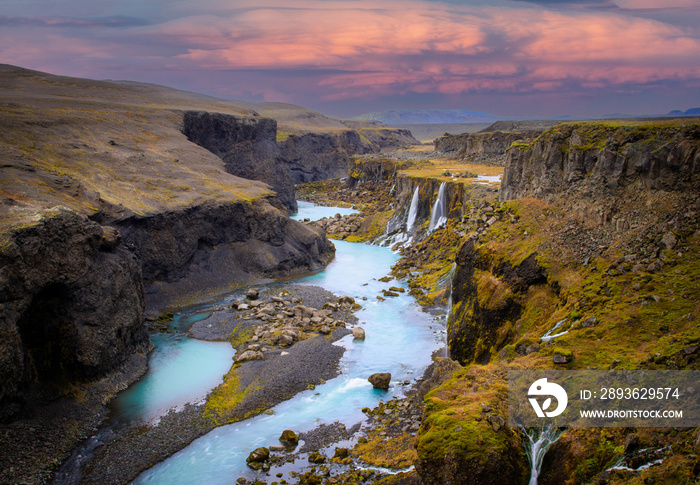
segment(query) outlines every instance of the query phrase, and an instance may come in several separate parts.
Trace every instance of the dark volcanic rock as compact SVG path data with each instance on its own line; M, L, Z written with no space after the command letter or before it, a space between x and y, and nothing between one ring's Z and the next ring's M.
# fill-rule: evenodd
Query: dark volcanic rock
M229 202L209 203L176 211L141 217L133 217L117 223L125 241L133 246L142 263L144 282L148 291L148 307L161 307L174 303L180 295L220 290L251 283L262 277L277 277L321 268L332 259L335 249L320 230L290 219L264 199L250 203L245 202L233 203Z
M358 132L349 130L341 133L308 133L300 135L290 135L287 139L280 143L280 158L291 174L294 183L302 183L332 178L346 177L351 166L350 156L354 154L365 154L379 151L378 147L372 145L364 141Z
M61 394L61 388L78 379L96 379L110 372L135 352L145 352L149 346L147 329L143 322L144 300L140 269L136 258L122 247L112 248L112 244L103 245L103 228L84 217L68 211L58 210L42 217L36 225L14 231L11 241L2 247L0 275L1 320L0 333L0 410L10 414L31 394L49 399Z
M700 171L700 134L697 125L689 124L684 128L660 123L632 126L599 123L566 123L549 130L529 145L511 147L507 157L500 198L504 200L525 197L535 197L547 200L558 194L580 187L597 192L606 189L613 191L640 182L645 189L668 190L685 190L692 177Z
M189 140L205 148L220 157L225 162L227 172L248 179L262 181L271 185L284 205L293 212L297 209L293 180L288 169L279 162L279 152L276 141L277 124L275 120L264 118L236 117L228 114L188 111L183 116L183 132Z
M105 238L103 227L81 215L61 209L55 209L45 213L33 223L10 232L0 251L0 419L0 433L3 437L3 445L0 449L0 483L42 483L50 476L51 468L69 455L72 448L99 422L104 403L145 372L150 340L143 320L144 300L140 266L136 258L112 237Z
M372 384L374 388L379 389L388 389L390 385L391 379L391 373L376 373L369 376L368 381Z

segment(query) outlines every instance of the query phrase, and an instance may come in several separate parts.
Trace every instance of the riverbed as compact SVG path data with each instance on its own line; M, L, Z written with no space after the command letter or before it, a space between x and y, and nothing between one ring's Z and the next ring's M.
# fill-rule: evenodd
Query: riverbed
M431 354L444 346L444 322L421 310L413 298L406 293L384 299L376 298L391 286L406 287L403 283L395 280L384 282L378 280L386 275L399 257L386 248L336 240L336 258L326 269L294 282L299 284L319 286L336 294L352 296L363 307L355 314L368 335L364 341L353 340L351 334L335 343L346 349L340 364L340 375L313 389L302 392L273 408L270 412L244 421L216 428L181 451L142 474L135 483L189 484L194 483L234 483L238 477L255 478L265 481L280 481L279 477L260 475L246 466L245 458L256 447L279 444L278 438L283 430L292 429L298 433L310 431L323 424L342 423L348 428L366 421L362 409L404 394L431 362ZM216 386L231 363L231 355L214 347L209 351L197 347L201 342L177 333L175 344L162 354L162 359L137 386L156 386L159 380L172 380L164 370L177 364L186 368L206 354L207 364L193 373L219 377L217 382L208 381L207 385ZM200 388L195 392L161 402L161 392L132 392L131 405L121 407L131 413L125 419L154 419L162 409L203 398ZM392 382L389 391L375 390L366 378L374 372L391 372ZM312 206L313 214L304 214L305 205L301 205L296 219L317 218L335 215L340 209ZM206 308L183 311L180 320L193 322L206 312ZM229 343L205 342L225 346ZM294 481L291 477L284 475L286 481Z

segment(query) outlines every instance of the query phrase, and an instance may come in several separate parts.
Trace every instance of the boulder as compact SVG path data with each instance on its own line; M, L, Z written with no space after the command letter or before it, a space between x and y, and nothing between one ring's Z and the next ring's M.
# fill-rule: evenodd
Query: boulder
M298 435L294 431L290 430L284 430L279 438L280 442L287 446L297 445L299 440Z
M379 389L384 389L384 390L388 389L390 384L391 378L391 373L375 373L369 376L368 381L372 384L374 388Z
M352 332L354 339L363 340L366 338L365 331L362 327L356 327L352 329Z
M259 297L259 289L257 288L249 288L246 293L246 297L251 300L257 300Z
M264 360L264 355L261 351L245 350L241 355L236 358L236 362L244 362L256 360Z
M270 450L265 447L260 447L251 452L246 459L247 464L254 463L261 463L269 460L270 456Z
M310 463L319 464L325 463L326 459L326 457L322 454L318 452L313 452L309 454L308 460Z

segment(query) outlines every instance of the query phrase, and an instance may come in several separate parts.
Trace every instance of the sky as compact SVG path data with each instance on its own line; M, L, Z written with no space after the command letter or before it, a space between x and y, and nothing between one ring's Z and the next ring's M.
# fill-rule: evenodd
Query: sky
M505 117L546 116L599 116L613 113L654 114L700 106L700 0L195 0L1 0L0 5L0 62L57 74L90 78L150 82L229 99L293 103L331 115L348 117L388 109L461 109L486 112Z

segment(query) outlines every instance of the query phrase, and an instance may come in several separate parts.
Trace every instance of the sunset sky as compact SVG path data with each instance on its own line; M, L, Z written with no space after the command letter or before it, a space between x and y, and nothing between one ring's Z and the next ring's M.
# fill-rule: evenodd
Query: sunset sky
M700 0L448 0L119 0L1 0L0 5L0 62L53 73L98 79L123 79L150 82L231 99L291 102L332 115L351 116L373 111L407 108L454 108L488 112L501 116L594 116L612 113L649 114L700 107Z

